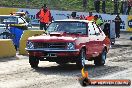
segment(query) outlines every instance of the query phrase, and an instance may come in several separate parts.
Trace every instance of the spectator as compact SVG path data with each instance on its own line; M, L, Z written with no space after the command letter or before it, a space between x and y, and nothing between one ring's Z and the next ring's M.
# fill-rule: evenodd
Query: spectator
M115 28L116 38L119 38L120 36L120 25L122 21L118 13L114 21L115 23Z
M94 0L94 4L96 12L99 13L100 11L100 0Z
M104 32L106 36L108 36L109 39L110 37L110 23L106 23L105 25L104 23L104 27L103 32Z
M85 19L89 21L90 21L94 20L94 16L93 16L92 12L89 12L89 16L86 16Z
M72 19L76 19L76 12L72 12L71 17Z
M94 18L94 20L98 26L100 26L104 23L103 22L98 16L99 15L95 15Z
M38 17L40 21L40 30L44 30L43 29L46 31L47 27L47 23L48 25L51 21L52 20L50 11L46 5L45 3L44 5L36 15L37 19Z

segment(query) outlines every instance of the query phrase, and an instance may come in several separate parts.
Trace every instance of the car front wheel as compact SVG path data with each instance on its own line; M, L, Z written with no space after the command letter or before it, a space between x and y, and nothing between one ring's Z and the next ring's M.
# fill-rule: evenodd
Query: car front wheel
M107 52L106 54L106 50L102 50L104 51L99 55L101 56L96 57L94 61L94 64L97 66L103 66L105 64L106 56Z
M38 58L33 56L29 56L29 62L32 68L37 68L39 63L39 59Z
M81 68L85 67L86 54L85 48L84 50L83 48L80 52L79 57L76 63L79 68Z

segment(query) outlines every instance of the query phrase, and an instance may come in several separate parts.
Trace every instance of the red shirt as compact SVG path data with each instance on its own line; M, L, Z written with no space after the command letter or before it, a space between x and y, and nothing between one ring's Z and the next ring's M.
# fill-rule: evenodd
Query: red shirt
M94 16L87 16L85 19L89 21L90 21L94 20Z

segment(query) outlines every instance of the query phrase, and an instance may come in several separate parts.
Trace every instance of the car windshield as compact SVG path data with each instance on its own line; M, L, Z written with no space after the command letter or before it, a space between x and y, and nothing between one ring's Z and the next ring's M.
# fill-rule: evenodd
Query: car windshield
M87 30L86 26L87 28L86 23L82 22L78 22L66 21L57 21L52 23L51 23L48 28L48 30L47 28L48 33L53 32L64 32L69 33L82 34L86 34L86 28Z
M12 16L1 16L0 19L0 24L6 24L6 23L10 24L14 23L13 24L17 22L17 18Z

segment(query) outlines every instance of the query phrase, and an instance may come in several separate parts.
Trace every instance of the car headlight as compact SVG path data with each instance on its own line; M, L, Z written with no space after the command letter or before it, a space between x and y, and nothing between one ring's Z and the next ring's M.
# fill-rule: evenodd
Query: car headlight
M71 43L67 43L67 48L68 50L72 50L75 49L75 44L70 42Z
M34 45L33 42L28 41L27 44L27 48L30 49L34 49Z

